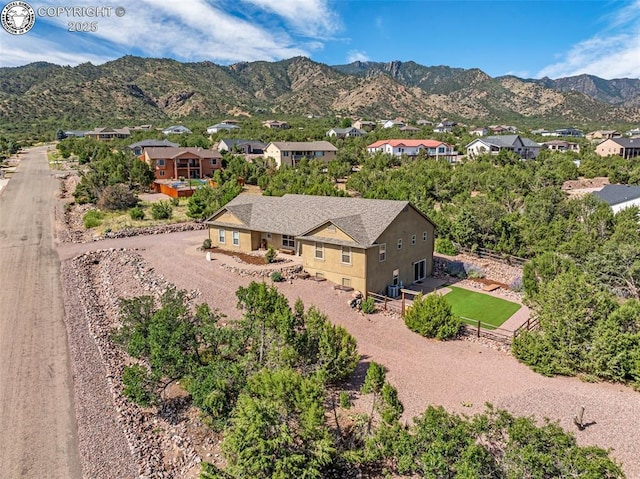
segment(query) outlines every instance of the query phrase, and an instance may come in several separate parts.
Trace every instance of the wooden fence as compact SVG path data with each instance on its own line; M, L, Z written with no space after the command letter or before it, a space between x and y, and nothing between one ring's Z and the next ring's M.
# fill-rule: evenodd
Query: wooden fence
M526 322L513 331L505 329L477 320L465 317L461 317L463 325L463 334L471 336L482 337L508 344L511 344L516 337L524 331L528 331L536 329L540 326L537 318L528 318ZM372 297L377 306L386 311L393 311L403 316L407 308L411 303L411 299L407 305L408 296L412 297L421 293L416 291L405 289L401 290L402 296L400 301L394 299L387 296L371 292L367 292L367 297Z
M529 331L534 330L539 328L539 320L537 317L533 318L529 317L525 323L524 323L520 326L513 332L513 336L514 338L524 331Z
M371 292L367 292L367 297L371 297L374 301L377 306L381 306L384 311L393 311L402 314L402 306L401 306L395 302L393 302L393 298L375 293Z
M479 338L482 337L509 344L512 342L515 337L515 332L497 327L490 324L468 318L461 317L463 324L464 334L475 336Z
M511 265L522 267L528 260L524 258L519 257L496 252L488 249L478 248L473 249L468 247L457 245L459 251L480 258L488 258L500 262Z

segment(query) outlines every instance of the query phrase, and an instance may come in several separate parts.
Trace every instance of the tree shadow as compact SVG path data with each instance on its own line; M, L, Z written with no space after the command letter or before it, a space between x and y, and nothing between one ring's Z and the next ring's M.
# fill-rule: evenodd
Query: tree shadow
M185 415L191 404L190 398L186 397L173 397L171 398L167 398L161 401L158 412L158 416L165 420L172 425L177 425L185 419Z

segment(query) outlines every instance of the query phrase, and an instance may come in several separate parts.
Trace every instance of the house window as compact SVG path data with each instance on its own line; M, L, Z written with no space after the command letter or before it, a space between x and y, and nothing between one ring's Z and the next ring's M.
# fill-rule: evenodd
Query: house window
M322 151L316 151L315 153L314 151L314 156L319 157L320 157L324 156L324 152Z
M425 241L427 240L427 233L425 230L422 235L422 240Z
M351 264L351 249L350 247L342 246L341 257L341 262L347 264Z
M399 284L399 269L395 269L394 271L393 269L392 284L394 286L398 286Z
M212 158L210 161L210 164L214 166L218 165L217 164L217 160L216 158Z
M165 176L165 171L160 171L159 174L161 176Z
M282 246L285 247L294 248L295 245L295 241L293 236L287 235L283 235L282 238Z
M233 231L232 236L233 245L235 246L239 246L240 244L240 239L239 232L237 231Z
M416 236L414 233L411 237L411 245L415 245L416 243Z
M386 243L383 243L379 245L379 262L384 262L386 259Z
M283 152L282 151L282 155L283 157L287 157L289 156L289 152L287 151Z
M224 244L225 242L225 230L223 229L219 229L218 232L218 240L219 244Z
M342 286L347 287L351 287L351 279L349 278L342 278L342 282L341 280Z
M159 167L165 167L165 160L163 159L159 159L156 161L156 165Z
M397 248L398 250L402 249L402 238L399 238L397 241Z
M323 243L317 243L316 241L315 246L315 259L322 260L324 259L324 247Z

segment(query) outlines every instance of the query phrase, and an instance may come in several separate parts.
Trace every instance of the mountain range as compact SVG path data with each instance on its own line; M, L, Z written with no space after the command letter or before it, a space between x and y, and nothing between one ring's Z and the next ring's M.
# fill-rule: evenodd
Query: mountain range
M232 115L357 115L370 118L396 117L438 119L445 117L472 124L542 122L564 125L640 123L640 79L605 80L594 76L585 75L556 79L523 79L513 76L491 77L480 70L420 65L414 62L356 62L345 65L330 66L300 57L274 62L245 62L222 66L209 62L183 63L173 60L126 56L98 66L88 63L72 67L40 62L18 67L0 68L0 129L14 129L44 122L63 122L69 126L83 127L190 119L212 119Z

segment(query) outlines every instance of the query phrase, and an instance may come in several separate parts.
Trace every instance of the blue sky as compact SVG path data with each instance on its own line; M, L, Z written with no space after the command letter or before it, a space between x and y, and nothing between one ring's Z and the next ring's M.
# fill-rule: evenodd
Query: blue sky
M0 66L19 66L35 61L46 61L63 65L75 65L88 61L98 64L129 54L152 57L174 58L181 61L210 61L223 65L244 61L266 60L273 61L300 55L331 65L348 63L355 60L386 62L394 60L413 61L427 66L438 65L466 68L479 68L492 76L511 74L526 78L559 77L587 73L606 78L640 78L640 0L581 0L559 1L510 0L496 1L466 0L164 0L43 0L29 2L36 12L36 25L25 35L11 35L0 29ZM112 6L110 17L79 17L38 15L60 6ZM87 22L96 21L97 32L68 33L69 22ZM123 7L127 12L122 16L115 16L115 7Z

